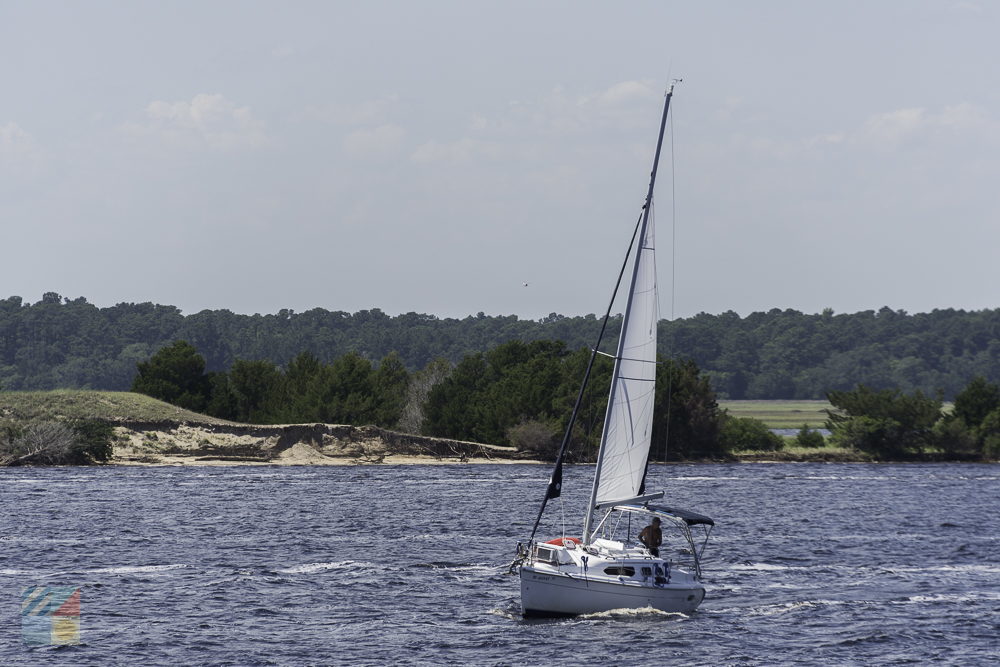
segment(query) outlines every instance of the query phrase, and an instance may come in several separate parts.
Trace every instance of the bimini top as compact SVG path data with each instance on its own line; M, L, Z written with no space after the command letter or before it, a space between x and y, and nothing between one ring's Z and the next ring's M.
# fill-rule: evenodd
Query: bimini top
M614 508L628 511L647 512L661 514L683 521L689 526L696 525L705 525L714 526L715 524L712 518L691 511L678 508L673 508L660 505L634 504L618 505Z

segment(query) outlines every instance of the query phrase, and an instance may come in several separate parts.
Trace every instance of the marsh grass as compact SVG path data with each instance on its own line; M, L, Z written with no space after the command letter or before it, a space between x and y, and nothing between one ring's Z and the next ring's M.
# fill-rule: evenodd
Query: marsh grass
M719 402L720 406L736 417L750 417L764 422L771 429L799 429L804 423L813 429L823 427L827 419L826 409L833 408L827 400L728 400Z

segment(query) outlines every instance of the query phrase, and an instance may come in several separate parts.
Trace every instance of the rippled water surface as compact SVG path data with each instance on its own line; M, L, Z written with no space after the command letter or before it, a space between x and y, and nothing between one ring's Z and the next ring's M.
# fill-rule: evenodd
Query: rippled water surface
M644 611L601 614L565 620L524 621L519 615L518 580L504 574L517 540L527 537L549 469L530 465L444 465L440 466L0 469L0 664L81 664L475 664L688 664L703 665L996 663L1000 656L1000 465L737 464L661 466L652 468L648 488L664 488L671 503L713 516L717 521L704 566L709 594L699 611L689 616ZM29 648L20 640L20 587L34 585L82 585L81 646ZM563 513L570 532L577 534L593 468L567 470L564 498L547 513L546 536L556 536Z

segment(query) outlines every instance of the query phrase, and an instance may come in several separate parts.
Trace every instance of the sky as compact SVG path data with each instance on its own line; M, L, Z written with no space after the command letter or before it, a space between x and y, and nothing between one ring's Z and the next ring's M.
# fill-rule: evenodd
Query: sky
M697 2L387 1L0 1L0 298L17 295L34 304L48 291L106 306L126 301L175 305L187 314L213 308L251 314L316 308L461 317L482 313L526 318L604 313L647 187L664 91L678 77L655 200L661 316L672 317L791 308L805 312L1000 308L1000 4L985 1Z

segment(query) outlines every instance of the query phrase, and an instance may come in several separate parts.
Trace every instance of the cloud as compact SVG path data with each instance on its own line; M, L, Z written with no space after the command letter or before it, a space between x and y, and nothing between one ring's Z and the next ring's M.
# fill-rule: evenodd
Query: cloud
M42 154L33 137L14 122L10 121L0 126L0 165L3 169L5 179L20 178L34 173L41 163Z
M874 115L868 118L862 131L863 135L877 142L895 143L921 129L928 121L925 110L921 108L906 108Z
M389 116L398 104L399 100L397 95L389 95L378 99L361 101L357 103L333 103L322 105L310 105L306 107L303 114L305 118L337 125L355 126L360 125L369 125L386 122Z
M411 161L422 164L437 163L450 163L454 164L465 163L484 158L489 159L497 159L523 153L517 146L506 145L496 142L469 138L465 137L454 141L440 142L432 140L424 143L417 147L410 156Z
M809 154L824 154L833 149L892 151L905 145L930 147L954 146L960 140L983 146L996 144L1000 139L1000 122L992 119L986 110L973 104L961 103L947 106L937 112L922 108L904 108L873 114L855 127L833 132L828 132L800 138L782 138L777 135L762 136L736 135L737 144L748 148L757 155L780 159L793 159Z
M612 86L598 95L596 99L602 105L614 106L622 104L630 104L643 101L655 96L656 94L649 82L631 81L625 81Z
M984 9L981 4L975 2L961 1L953 4L952 9L957 12L962 12L977 16L982 15L985 13Z
M1000 127L983 108L966 103L948 106L938 113L934 113L922 108L908 108L877 114L869 117L857 136L859 140L877 144L896 145L902 141L921 136L928 136L945 131L952 133L974 133L985 139L991 139L997 136L997 131Z
M262 123L255 118L248 107L238 107L222 94L197 94L191 101L168 102L164 101L153 101L146 108L147 123L139 125L130 125L128 129L146 134L157 135L170 143L179 144L201 143L214 150L224 151L259 147L266 144L267 140Z
M355 156L365 156L384 155L394 152L400 145L405 134L404 130L400 126L392 124L385 124L374 128L357 130L347 135L344 140L344 148L346 153Z
M17 157L26 155L32 153L34 149L34 143L30 135L21 128L17 123L12 122L8 122L0 127L0 155L7 157Z
M614 153L621 155L621 137L637 129L647 130L655 120L661 96L651 82L627 80L600 89L574 92L559 84L533 99L509 101L505 106L490 113L480 109L470 113L465 123L456 125L458 136L429 137L415 148L410 155L411 162L422 164L465 164L481 160L513 159L519 164L538 161L545 154L579 155L580 151L602 151L602 141L614 146ZM552 148L561 141L574 142L566 150ZM606 140L608 130L614 132L615 139ZM643 144L642 157L647 158L648 148Z
M483 142L467 138L450 142L440 142L432 140L422 144L415 149L411 155L412 162L424 164L445 162L450 163L468 162L476 155Z

